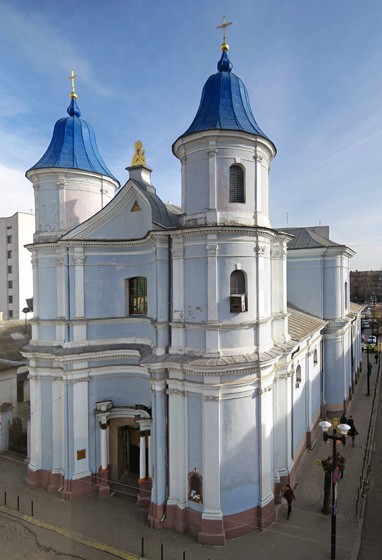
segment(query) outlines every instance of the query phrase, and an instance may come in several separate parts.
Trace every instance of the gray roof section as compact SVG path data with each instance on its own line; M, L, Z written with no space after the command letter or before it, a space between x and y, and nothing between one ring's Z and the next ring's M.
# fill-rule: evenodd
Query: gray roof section
M328 238L329 232L329 228L325 226L319 227L284 228L283 227L280 231L287 233L294 236L292 240L288 242L288 249L324 248L327 247L340 247L344 245L333 242Z
M28 344L31 336L31 328L29 322L25 330L25 320L10 320L0 323L0 370L2 370L19 367L27 364L26 358L22 356L21 349Z
M181 209L175 205L171 204L165 204L154 191L153 193L147 189L147 184L143 181L134 178L133 181L140 190L142 190L150 205L152 210L152 217L153 223L161 228L174 228L178 227L179 221L179 217L181 213Z
M293 341L299 341L303 339L326 326L327 322L321 319L306 313L296 308L289 305L288 308L288 331Z

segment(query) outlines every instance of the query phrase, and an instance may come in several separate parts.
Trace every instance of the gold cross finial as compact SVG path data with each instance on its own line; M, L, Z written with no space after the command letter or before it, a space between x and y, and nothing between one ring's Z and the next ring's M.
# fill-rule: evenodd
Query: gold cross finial
M70 79L72 83L72 88L70 96L73 99L77 99L77 96L75 92L75 86L74 81L77 76L77 74L74 74L74 70L72 70L71 74L72 75L67 78Z
M229 48L227 43L226 42L226 27L232 25L232 22L227 22L226 20L226 16L223 16L223 20L222 24L218 25L217 28L218 29L223 29L223 42L221 46L222 50L228 50Z

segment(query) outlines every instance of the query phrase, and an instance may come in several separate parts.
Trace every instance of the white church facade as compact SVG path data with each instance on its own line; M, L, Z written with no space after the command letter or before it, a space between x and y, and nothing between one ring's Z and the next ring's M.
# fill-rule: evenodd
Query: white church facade
M299 458L314 439L319 420L327 413L341 413L352 393L360 367L360 308L349 303L350 248L329 241L325 228L277 231L271 227L269 215L269 173L277 148L259 128L251 110L247 89L234 73L225 41L217 71L205 83L199 108L190 128L173 143L173 153L181 162L182 208L163 203L154 188L141 144L137 144L127 183L121 187L100 157L92 128L80 116L73 84L68 116L57 121L47 153L26 173L35 191L36 232L31 246L34 279L32 339L23 352L29 362L31 410L28 486L58 493L66 500L94 492L107 497L112 483L127 475L135 478L139 489L138 501L148 504L148 524L192 533L200 543L223 545L226 539L268 526L275 519L275 506L286 483L294 481Z

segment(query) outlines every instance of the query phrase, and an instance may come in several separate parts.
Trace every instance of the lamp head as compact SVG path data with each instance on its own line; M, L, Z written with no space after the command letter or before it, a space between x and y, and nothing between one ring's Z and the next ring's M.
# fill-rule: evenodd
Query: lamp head
M339 429L341 433L346 436L348 432L351 428L350 426L344 423L345 424L342 424L338 425L338 431Z
M332 424L329 422L325 420L319 423L319 426L322 428L323 432L327 432L330 427L332 427Z

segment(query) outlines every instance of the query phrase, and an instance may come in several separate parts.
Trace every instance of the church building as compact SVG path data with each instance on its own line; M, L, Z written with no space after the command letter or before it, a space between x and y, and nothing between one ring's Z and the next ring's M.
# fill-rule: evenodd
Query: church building
M275 519L275 507L287 482L293 484L301 454L313 443L319 421L328 414L342 413L353 391L360 367L360 308L349 302L349 263L354 251L330 241L327 228L303 228L282 231L272 228L269 213L269 178L276 147L255 121L245 84L233 73L225 36L216 72L206 80L198 110L188 129L175 140L172 149L181 166L181 208L163 202L153 184L142 143L137 141L127 183L121 187L99 154L92 126L82 119L73 82L68 116L57 121L46 154L25 173L34 187L36 224L33 242L29 247L33 266L33 304L32 339L22 353L28 358L31 407L27 484L31 488L44 488L68 500L95 492L104 497L118 480L135 480L139 503L148 507L148 524L154 528L167 527L181 533L189 531L200 543L220 545L230 538L269 526Z

